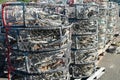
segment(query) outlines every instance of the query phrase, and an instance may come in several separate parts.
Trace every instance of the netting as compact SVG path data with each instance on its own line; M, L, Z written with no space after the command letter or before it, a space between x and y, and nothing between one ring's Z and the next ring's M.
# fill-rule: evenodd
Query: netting
M71 18L76 18L76 21L72 27L72 54L71 52L72 65L70 66L72 71L72 77L75 78L82 78L90 76L94 71L95 69L95 64L94 64L96 60L97 56L97 52L98 36L98 14L99 12L98 7L97 5L83 4L76 4L75 7L75 13L74 11L75 17L73 17ZM74 13L70 13L70 15L72 14Z
M64 13L64 10L65 6L50 5L46 5L33 3L29 3L25 4L19 3L15 4L11 3L3 6L3 15L4 25L7 33L6 34L7 46L11 55L9 54L8 53L9 67L14 67L14 69L9 72L13 73L13 77L19 77L16 79L23 80L21 79L34 80L32 79L39 80L41 77L41 80L54 80L58 79L61 80L65 80L69 79L68 68L69 65L71 61L70 59L70 55L71 51L70 52L71 46L71 24L68 23L67 18Z

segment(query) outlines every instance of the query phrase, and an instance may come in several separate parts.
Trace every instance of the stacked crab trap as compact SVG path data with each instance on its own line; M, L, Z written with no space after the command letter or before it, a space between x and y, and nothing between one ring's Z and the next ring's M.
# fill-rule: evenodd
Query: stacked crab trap
M11 79L18 80L69 80L69 70L68 72L69 63L71 62L70 58L71 48L71 26L67 21L67 17L60 13L64 12L64 6L63 6L44 4L38 4L30 3L26 4L20 3L5 3L7 4L3 4L2 9L3 7L2 13L3 11L3 20L6 33L6 39L7 57L8 73L11 74Z
M115 33L113 34L119 34L119 29L120 31L119 25L118 21L119 23L119 7L118 3L114 2L115 6L114 10L116 11L115 14L116 14L115 18L116 16L115 27L115 32L114 30Z
M107 30L107 34L106 38L107 36L107 41L110 40L114 39L113 38L118 25L117 24L118 20L117 22L118 18L117 20L118 16L118 4L114 2L108 2L108 23Z
M98 67L97 64L99 56L104 49L108 42L114 38L114 33L115 35L118 28L117 21L118 23L118 13L119 11L118 4L114 2L98 2L78 0L74 1L75 0L45 0L38 3L28 3L14 2L2 4L2 12L1 27L2 31L0 37L0 61L1 63L0 68L8 73L8 80L64 80L91 80L98 79L105 71L105 67ZM5 73L1 71L0 74Z
M107 12L107 2L101 2L101 5L99 7L99 18L98 23L99 21L98 25L99 23L98 31L99 29L98 38L98 47L99 49L103 49L105 46L106 42L106 38L107 24L107 17L108 19Z
M69 13L69 15L70 19L74 20L74 25L72 27L72 46L71 61L72 59L70 66L70 72L72 76L72 79L81 79L86 78L93 74L96 70L96 66L95 63L97 58L97 54L98 38L98 16L97 16L99 12L99 9L97 5L83 4L75 4L74 6L70 7L69 11L71 9L72 9L76 12L73 12Z

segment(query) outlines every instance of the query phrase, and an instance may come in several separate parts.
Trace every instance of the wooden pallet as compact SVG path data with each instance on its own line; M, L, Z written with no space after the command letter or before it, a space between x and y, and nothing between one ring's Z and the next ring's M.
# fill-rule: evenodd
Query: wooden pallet
M98 80L105 72L105 68L103 67L97 67L96 70L96 72L94 73L89 77L85 79L70 79L73 80Z
M105 54L107 48L108 49L109 48L112 42L112 39L111 41L107 43L105 47L102 49L98 50L98 58L96 64L97 65L98 65L100 61L101 61Z
M105 68L103 67L97 67L96 70L97 71L88 78L85 80L98 80L105 72Z
M96 62L96 65L98 65L100 61L101 61L105 54L107 49L108 49L113 42L114 41L115 41L117 37L114 37L112 40L108 41L103 49L99 49L98 52L98 58Z

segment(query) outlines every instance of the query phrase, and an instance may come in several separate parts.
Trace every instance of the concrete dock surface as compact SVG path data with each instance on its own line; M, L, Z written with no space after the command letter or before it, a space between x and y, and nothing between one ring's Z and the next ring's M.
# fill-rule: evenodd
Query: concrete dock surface
M103 58L99 64L99 66L101 66L102 68L102 66L106 68L105 74L98 80L120 80L120 54L111 54L107 53Z
M120 45L119 47L119 52L116 53L118 54L114 53L106 53L101 61L100 60L99 66L101 67L105 67L106 69L105 74L98 80L120 80ZM116 41L115 39L115 42L120 42L120 37L118 37Z

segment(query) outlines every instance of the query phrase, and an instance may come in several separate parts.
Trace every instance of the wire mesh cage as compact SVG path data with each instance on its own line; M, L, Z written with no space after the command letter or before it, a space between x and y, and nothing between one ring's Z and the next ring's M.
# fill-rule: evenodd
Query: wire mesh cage
M116 23L115 32L115 34L118 34L120 29L119 26L118 21L119 23L119 7L118 3L115 3L116 16L116 21L117 19Z
M97 44L97 39L96 35L84 35L75 37L72 38L73 42L72 48L77 49L85 50L88 49L96 48ZM76 46L76 44L77 44L77 45Z
M71 74L72 72L72 77L76 79L81 79L79 78L83 79L89 77L87 76L91 76L92 75L90 74L95 72L95 64L94 63L91 63L87 64L75 64L70 66Z
M49 4L47 3L52 4L58 4L65 5L67 1L68 0L46 0L42 1L38 1L38 2L42 3L46 3Z
M17 37L15 37L17 33L19 37L16 38L18 39L14 39L19 42L15 44L12 44L14 48L12 49L16 49L17 46L19 49L19 50L24 51L43 51L47 50L46 51L50 50L54 50L63 48L67 47L67 44L70 43L70 37L71 33L70 31L70 27L66 28L68 27L61 29L62 28L54 29L25 29L14 32L16 34L11 34L9 35L13 37L13 39ZM10 33L13 32L12 30Z
M39 76L34 80L39 80L41 77L42 79L41 80L68 80L69 77L68 70L69 63L71 62L70 56L71 50L70 52L71 46L71 26L73 25L68 23L66 15L64 14L64 10L65 6L51 5L47 4L43 6L43 4L27 3L28 4L18 3L11 3L3 5L3 15L4 25L6 29L6 33L7 37L5 38L8 38L6 47L10 47L10 51L11 55L9 55L11 64L15 69L16 70L13 70L13 77L15 77L14 75L21 76L23 77L18 80L27 80L33 80L35 76ZM21 12L19 13L18 14L18 9ZM59 11L58 9L59 7ZM15 12L14 10L15 8Z
M72 73L71 74L73 78L82 78L87 77L94 72L95 68L95 65L94 64L97 58L97 49L98 43L97 45L98 41L98 16L99 10L97 5L83 4L76 4L75 7L75 14L74 12L75 16L76 20L77 20L72 27L72 54L71 52L72 65L70 66L72 70ZM89 72L89 70L85 69L82 71L82 69L87 67L88 66L90 67L91 64L92 66L91 68L93 71ZM87 75L87 72L89 73L91 73ZM86 70L85 72L83 71ZM86 75L84 75L85 73Z
M117 21L116 19L118 15L118 6L116 3L112 2L101 2L98 4L94 3L96 2L89 1L83 4L78 3L80 2L79 1L83 2L84 1L80 0L77 2L69 6L67 4L68 0L44 0L46 1L42 1L39 3L7 3L2 5L2 17L3 25L5 29L5 33L4 37L0 37L0 41L1 40L6 44L4 45L0 43L0 52L2 53L6 51L8 54L6 55L7 61L8 70L11 69L8 73L10 72L12 76L11 79L16 80L70 80L70 77L77 79L85 78L90 76L91 75L96 71L96 67L95 63L98 58L98 48L104 48L105 44L113 37L113 33L114 33L117 26ZM4 42L2 39L5 38ZM72 38L72 43L71 41ZM1 65L3 64L2 62Z
M66 80L66 76L68 78L69 78L68 71L68 69L67 71L70 61L69 55L65 53L68 53L70 52L66 52L69 51L69 49L67 49L67 51L64 48L64 52L65 51L64 53L60 51L63 51L61 50L57 51L47 52L37 54L31 53L33 54L28 53L30 54L25 53L27 54L24 53L25 56L20 56L19 54L19 57L17 53L16 56L17 54L17 58L14 53L12 57L11 55L11 60L12 66L16 68L14 72L13 73L13 74L17 74L17 76L21 76L20 75L23 77L28 76L32 76L32 79L34 79L33 76L40 76L42 77L42 75L47 75L42 78L41 79L53 80L60 79ZM53 76L49 77L47 77L53 74L58 76ZM39 79L35 79L38 80L41 78L37 78ZM65 77L61 77L61 76L65 76ZM63 71L67 70L66 71L66 72ZM66 56L68 57L65 57Z
M24 22L24 15L23 17L24 11L24 6L23 5L25 4L20 3L12 4L9 3L5 4L3 4L2 7L4 9L3 12L3 17L2 15L4 23L3 25L6 26L17 26L15 27L20 26L24 26L25 25ZM9 4L10 5L6 5L8 4ZM6 20L6 21L5 22L5 20Z
M69 24L66 19L68 19L65 16L65 6L57 5L53 4L53 5L46 4L42 4L26 3L27 4L21 3L10 3L12 4L7 3L6 5L3 5L3 10L4 8L3 14L4 12L3 17L6 20L4 25L13 27L34 27L32 26L39 27L43 27L47 26L45 27L51 26L55 27L59 26L57 27L61 26L61 24L65 25L69 25Z
M85 64L95 62L97 57L95 56L97 56L96 51L97 53L97 49L93 50L95 49L92 49L87 51L85 50L78 50L74 52L74 50L72 54L73 56L74 54L74 58L73 59L76 64L84 64L87 63Z
M99 21L98 25L99 23L98 31L99 29L98 38L98 48L101 49L105 47L106 42L106 38L107 24L107 8L108 10L107 3L109 2L101 2L100 6L99 7L99 20L97 21Z
M107 40L109 40L113 39L113 37L115 33L116 27L117 29L118 16L118 7L117 3L113 2L108 2L108 21L107 34Z
M68 70L63 69L65 70L64 71L60 71L49 73L45 73L34 75L36 74L31 74L25 75L27 74L22 72L16 71L16 72L21 74L21 72L24 76L25 77L21 77L22 75L16 77L16 75L13 76L12 79L17 80L34 80L32 79L37 80L69 80L69 78L65 76L68 75Z

